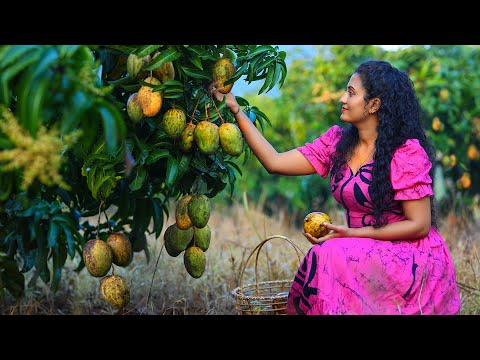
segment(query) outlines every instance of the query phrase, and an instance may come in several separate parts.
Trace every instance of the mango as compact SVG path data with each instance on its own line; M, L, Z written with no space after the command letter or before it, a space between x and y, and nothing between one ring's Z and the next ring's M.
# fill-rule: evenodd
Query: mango
M182 110L177 108L173 108L166 111L163 117L163 128L165 132L168 136L172 138L176 138L180 137L183 131L186 126L186 115Z
M208 197L202 194L194 194L188 203L187 207L188 209L188 214L194 226L198 228L202 228L206 226L210 217L211 211L210 201Z
M196 126L194 132L194 139L199 149L203 154L208 155L212 154L218 149L219 145L219 134L217 125L208 121L200 121Z
M100 239L90 239L85 245L82 253L84 262L88 272L95 277L102 277L106 275L110 269L112 265L112 253L111 249L108 244L104 241Z
M185 230L179 229L176 224L171 224L166 230L164 236L165 249L170 256L175 257L185 250L193 237L193 226Z
M244 142L242 134L238 126L232 123L224 123L218 128L220 146L224 152L234 157L238 156L242 153L244 146Z
M226 94L230 92L234 84L233 83L226 85L223 84L228 80L235 74L236 70L234 65L228 57L224 57L216 61L212 68L212 76L214 81L219 81L216 87L218 91L222 93L222 94Z
M190 276L194 278L200 278L203 274L205 270L206 266L206 257L203 251L199 247L193 246L186 249L184 256L184 265L186 269Z

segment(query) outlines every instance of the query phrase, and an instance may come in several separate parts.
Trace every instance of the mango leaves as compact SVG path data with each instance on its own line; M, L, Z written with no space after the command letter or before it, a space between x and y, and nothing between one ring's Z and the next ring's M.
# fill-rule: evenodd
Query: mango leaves
M238 55L237 62L238 67L235 76L224 84L232 83L244 75L246 75L246 80L249 84L254 81L258 81L264 79L263 84L258 93L259 95L265 92L269 92L277 83L281 88L287 75L287 67L285 61L286 55L285 51L280 51L278 46L262 45L258 46L253 45L249 46L236 46Z

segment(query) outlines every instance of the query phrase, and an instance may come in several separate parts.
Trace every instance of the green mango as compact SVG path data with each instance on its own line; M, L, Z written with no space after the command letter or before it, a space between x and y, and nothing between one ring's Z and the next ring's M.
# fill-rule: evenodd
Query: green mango
M204 154L209 155L214 153L218 149L219 145L219 136L218 127L216 124L206 121L200 121L196 126L194 132L194 139L200 151Z
M188 273L194 278L200 278L203 274L205 270L206 266L206 257L203 251L199 247L193 246L186 249L184 256L184 265Z
M223 151L228 154L235 157L240 155L243 151L244 146L244 142L242 134L239 128L235 124L231 123L224 123L218 128L220 145Z
M187 208L189 217L193 225L198 228L202 228L206 226L208 222L210 216L211 210L210 202L209 198L202 194L194 194L188 203Z
M193 227L183 230L179 229L176 224L171 224L166 230L164 236L165 249L170 256L175 257L185 250L193 237Z
M173 108L166 111L163 117L163 124L164 130L167 135L172 138L177 138L181 136L182 132L186 126L186 115L182 110L177 108Z

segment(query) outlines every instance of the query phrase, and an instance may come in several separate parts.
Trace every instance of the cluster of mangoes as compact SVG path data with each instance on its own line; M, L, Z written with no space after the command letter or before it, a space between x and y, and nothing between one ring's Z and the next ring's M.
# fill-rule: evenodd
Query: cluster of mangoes
M225 153L235 157L240 155L243 151L244 147L244 142L242 134L237 125L225 122L219 126L212 122L204 120L194 124L192 120L188 123L186 121L186 116L182 109L172 108L165 112L163 119L163 128L166 134L170 137L178 140L178 146L185 153L191 151L194 146L202 153L206 155L213 154L220 147Z
M184 265L189 275L195 278L200 278L204 273L206 266L206 258L205 253L210 246L211 232L208 222L211 212L211 207L209 198L202 194L183 195L176 205L175 214L175 223L169 226L166 230L164 236L165 249L170 256L176 257L184 251Z
M162 128L170 138L177 139L179 148L185 153L191 151L196 146L200 152L206 155L213 154L220 146L225 153L235 157L240 155L244 148L244 139L236 124L224 122L219 126L208 120L199 121L196 125L193 121L193 117L187 124L187 116L183 110L174 106L165 112L162 118ZM150 86L142 85L138 91L130 95L127 104L127 113L132 122L138 122L145 117L154 117L160 112L163 102L161 92L155 91ZM158 56L158 52L152 59L149 55L139 59L135 54L130 54L127 60L127 71L130 78L140 80L153 85L159 85L167 81L175 80L175 70L172 62L164 63L158 70L153 70L150 77L143 69ZM212 79L217 82L217 89L221 92L227 94L234 84L223 85L235 72L235 68L232 62L227 58L221 58L212 66Z
M126 267L132 262L133 254L131 243L125 234L121 232L114 232L109 235L106 242L98 238L89 240L85 245L83 251L83 259L87 270L93 277L102 277L99 288L101 296L113 307L118 308L124 308L130 301L130 288L125 278L114 274L106 276L114 264L121 267Z

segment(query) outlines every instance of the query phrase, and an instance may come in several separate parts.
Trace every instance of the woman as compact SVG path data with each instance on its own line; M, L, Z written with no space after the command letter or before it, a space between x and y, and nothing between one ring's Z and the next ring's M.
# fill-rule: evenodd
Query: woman
M317 173L325 179L329 173L333 197L345 208L347 225L324 224L332 231L319 239L303 233L314 246L309 250L298 270L288 297L287 310L288 314L458 314L461 305L453 262L445 242L436 230L432 187L434 151L427 139L420 122L420 107L411 81L407 75L383 61L367 61L359 66L351 77L341 98L341 121L348 124L344 130L336 125L312 142L279 154L256 128L240 108L232 93L226 94L226 104L234 115L239 127L251 149L269 173L287 175L305 175ZM213 93L221 101L224 95L215 89Z

